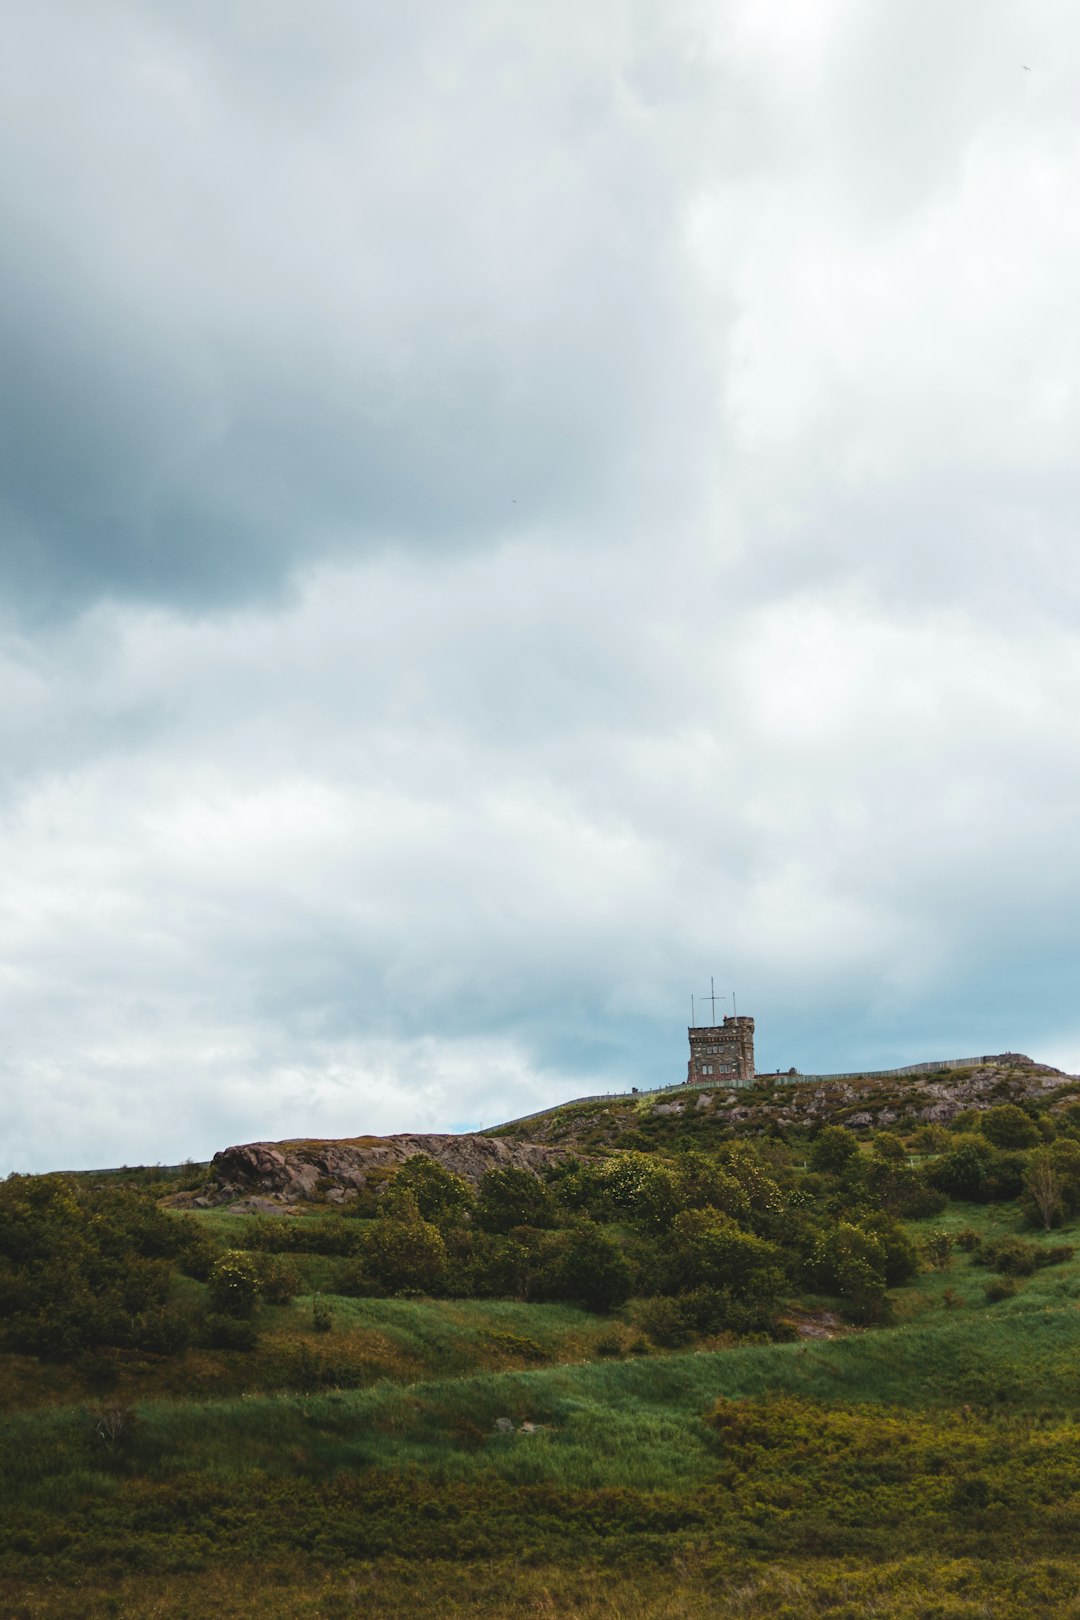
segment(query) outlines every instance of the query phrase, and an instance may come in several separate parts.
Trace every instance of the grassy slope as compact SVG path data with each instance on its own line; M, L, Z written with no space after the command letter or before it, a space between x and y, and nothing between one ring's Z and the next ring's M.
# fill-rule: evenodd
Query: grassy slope
M563 1307L472 1301L334 1300L334 1331L312 1333L309 1297L274 1311L256 1357L199 1352L123 1374L121 1393L65 1406L64 1369L24 1368L26 1388L54 1406L0 1421L0 1612L31 1620L153 1615L275 1620L290 1616L560 1615L589 1620L873 1614L891 1619L1077 1614L1072 1594L1080 1588L1080 1498L1074 1484L1080 1368L1080 1260L1035 1274L1010 1301L986 1305L987 1272L958 1251L951 1266L895 1292L897 1327L816 1342L596 1361L600 1338L633 1337L632 1306L615 1325ZM925 1225L1075 1242L1077 1233L1032 1234L1014 1206L955 1206ZM95 1433L95 1412L127 1394L140 1400L136 1423L112 1450ZM716 1132L713 1121L664 1119L646 1127L670 1142ZM307 1288L333 1287L333 1259L296 1256ZM586 1130L599 1143L640 1125L592 1110ZM204 1217L226 1243L244 1231L226 1211ZM496 1418L539 1425L533 1433L498 1434Z
M56 1410L6 1420L0 1459L6 1612L28 1616L133 1614L250 1616L558 1613L606 1620L730 1614L1028 1615L1070 1613L1080 1508L1075 1486L1080 1280L1073 1269L1039 1273L1015 1299L988 1308L933 1308L906 1326L826 1341L472 1376L346 1392L147 1404L120 1454L105 1456L85 1410ZM497 1434L496 1417L547 1425L532 1433ZM734 1427L706 1421L718 1402ZM71 1583L57 1596L49 1578Z

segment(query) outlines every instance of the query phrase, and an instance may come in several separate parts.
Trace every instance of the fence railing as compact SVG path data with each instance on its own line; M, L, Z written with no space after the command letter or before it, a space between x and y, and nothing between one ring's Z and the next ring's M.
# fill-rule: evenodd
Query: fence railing
M905 1076L1024 1061L1019 1054L1001 1054L935 1061L874 1071L864 1069L842 1073L825 1074L763 1075L756 1078L791 1083L840 1081L859 1078L873 1079Z

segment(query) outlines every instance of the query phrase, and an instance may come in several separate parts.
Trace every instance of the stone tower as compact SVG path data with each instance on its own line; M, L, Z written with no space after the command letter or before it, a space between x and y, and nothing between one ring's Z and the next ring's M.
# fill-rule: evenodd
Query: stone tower
M710 1083L724 1085L751 1084L754 1078L754 1019L746 1016L725 1016L721 1025L689 1027L688 1032L690 1053L686 1083Z

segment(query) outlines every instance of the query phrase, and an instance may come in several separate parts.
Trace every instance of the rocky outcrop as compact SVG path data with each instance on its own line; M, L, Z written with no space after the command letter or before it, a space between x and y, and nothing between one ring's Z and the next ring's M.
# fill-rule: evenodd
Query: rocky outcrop
M467 1134L406 1134L341 1140L254 1143L226 1148L213 1157L208 1184L198 1194L184 1196L182 1201L196 1208L241 1202L245 1209L276 1208L315 1201L343 1203L353 1199L373 1178L376 1183L409 1158L422 1153L475 1184L488 1169L512 1166L538 1172L566 1154L567 1149Z

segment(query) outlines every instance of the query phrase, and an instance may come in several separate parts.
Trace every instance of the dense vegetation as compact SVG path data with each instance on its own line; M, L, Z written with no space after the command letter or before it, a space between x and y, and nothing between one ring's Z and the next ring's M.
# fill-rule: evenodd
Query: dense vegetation
M0 1403L0 1609L15 1616L522 1614L641 1617L667 1615L1067 1615L1079 1573L1080 1496L1074 1484L1080 1273L1071 1242L1080 1210L1080 1112L1067 1087L1048 1097L993 1101L941 1125L860 1132L826 1119L803 1131L704 1129L699 1117L638 1130L627 1147L593 1145L542 1178L514 1169L489 1172L475 1189L428 1159L412 1159L374 1196L345 1211L315 1206L304 1217L174 1212L160 1201L199 1174L11 1178L0 1184Z

